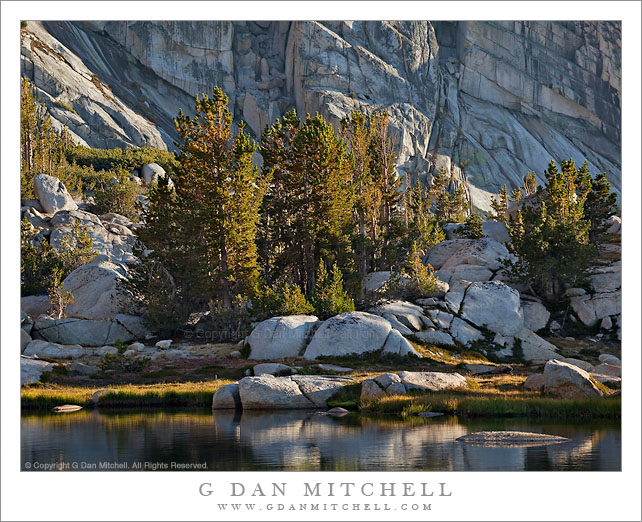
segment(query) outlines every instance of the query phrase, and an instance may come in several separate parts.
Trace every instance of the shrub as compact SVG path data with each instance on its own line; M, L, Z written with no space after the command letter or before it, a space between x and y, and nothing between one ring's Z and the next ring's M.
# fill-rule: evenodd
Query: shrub
M61 239L59 249L54 248L45 238L38 239L38 233L25 217L21 224L21 286L23 295L39 295L51 292L51 295L63 306L57 309L62 313L69 302L69 297L60 286L63 279L75 269L89 262L97 253L93 248L92 241L86 230L76 223L70 234Z
M424 265L419 251L416 242L413 242L410 252L406 261L399 271L393 272L391 279L386 285L384 292L388 297L419 298L432 295L435 289L438 279L434 274L431 266Z
M110 212L118 213L134 221L138 221L138 197L137 186L126 178L122 177L118 181L112 179L94 192L94 204L90 206L90 211L96 214L104 214Z

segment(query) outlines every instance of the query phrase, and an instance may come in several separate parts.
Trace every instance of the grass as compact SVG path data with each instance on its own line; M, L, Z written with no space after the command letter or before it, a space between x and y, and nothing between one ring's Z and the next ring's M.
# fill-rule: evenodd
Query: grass
M107 389L108 391L98 397L97 404L98 408L115 408L166 407L210 407L214 392L222 386L233 381L220 379L212 381L142 385L128 385L112 386L108 388L88 387L75 387L55 385L36 385L23 388L21 394L21 405L23 410L47 410L63 404L74 404L89 408L95 407L92 395L97 391Z
M393 414L407 417L424 411L439 412L466 417L524 417L570 419L595 419L600 418L619 419L621 415L621 402L620 398L606 399L602 398L586 399L558 399L539 396L530 396L514 397L498 395L483 396L469 393L438 392L426 394L399 396L388 396L361 404L361 411L366 413Z

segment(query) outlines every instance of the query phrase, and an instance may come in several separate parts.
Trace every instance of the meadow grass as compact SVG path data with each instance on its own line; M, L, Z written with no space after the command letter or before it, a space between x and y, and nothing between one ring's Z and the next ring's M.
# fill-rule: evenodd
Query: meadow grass
M148 385L120 385L105 387L74 387L58 385L52 385L24 387L21 392L21 406L23 410L47 410L63 404L74 404L89 408L96 406L100 408L190 407L211 407L212 398L215 391L222 386L234 381L220 379L212 381L156 384ZM100 394L95 403L92 397L94 393L106 389L106 393Z

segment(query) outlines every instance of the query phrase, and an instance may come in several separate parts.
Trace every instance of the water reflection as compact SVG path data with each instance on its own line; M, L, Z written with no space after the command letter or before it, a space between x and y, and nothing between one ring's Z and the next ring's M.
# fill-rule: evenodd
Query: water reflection
M22 419L22 459L23 463L108 462L127 462L130 470L137 463L206 463L209 470L454 470L474 471L513 470L619 470L621 466L621 442L619 425L613 424L577 425L536 423L512 419L473 421L449 417L403 421L393 418L373 418L352 414L340 419L305 411L281 412L184 412L102 413L93 410L68 414L24 415ZM470 432L493 429L534 431L564 436L572 440L566 443L536 447L481 447L455 442L457 438Z

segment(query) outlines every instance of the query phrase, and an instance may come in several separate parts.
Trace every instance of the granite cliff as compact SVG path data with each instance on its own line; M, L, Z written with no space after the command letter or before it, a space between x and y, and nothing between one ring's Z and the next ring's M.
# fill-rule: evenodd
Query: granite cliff
M391 116L391 134L399 152L398 171L426 180L443 167L452 173L454 183L465 183L474 207L488 210L489 198L503 186L516 187L527 172L535 170L541 183L547 161L573 157L578 163L587 160L593 173L606 171L615 190L621 191L621 24L614 22L111 22L28 22L21 35L22 74L33 80L56 125L67 125L77 141L95 147L149 146L172 149L176 135L172 121L180 107L189 113L193 97L219 84L227 93L236 118L245 120L257 138L265 126L293 107L300 114L319 112L335 124L347 113L357 108L367 112L384 107Z

